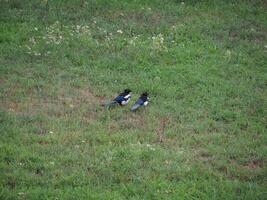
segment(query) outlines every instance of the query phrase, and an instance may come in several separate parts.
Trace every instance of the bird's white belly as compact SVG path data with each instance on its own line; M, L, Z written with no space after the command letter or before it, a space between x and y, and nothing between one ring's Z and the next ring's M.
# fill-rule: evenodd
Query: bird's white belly
M126 100L121 102L122 105L125 105L129 102L130 98Z

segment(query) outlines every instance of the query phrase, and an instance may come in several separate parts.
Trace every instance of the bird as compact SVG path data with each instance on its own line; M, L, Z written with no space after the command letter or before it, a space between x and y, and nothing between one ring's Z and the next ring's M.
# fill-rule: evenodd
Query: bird
M104 106L109 107L116 105L125 105L130 101L131 97L131 91L130 89L126 89L122 92L116 97L111 101L104 104L103 104Z
M146 92L142 93L141 95L135 103L131 108L131 111L135 111L142 106L147 106L149 100L148 93Z

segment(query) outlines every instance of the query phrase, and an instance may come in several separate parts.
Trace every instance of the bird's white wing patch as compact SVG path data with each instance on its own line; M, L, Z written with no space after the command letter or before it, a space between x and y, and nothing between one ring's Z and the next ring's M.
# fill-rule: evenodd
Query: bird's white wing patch
M146 101L145 103L144 101L144 106L148 105L148 101Z
M131 98L131 95L129 94L124 97L125 99L130 98Z

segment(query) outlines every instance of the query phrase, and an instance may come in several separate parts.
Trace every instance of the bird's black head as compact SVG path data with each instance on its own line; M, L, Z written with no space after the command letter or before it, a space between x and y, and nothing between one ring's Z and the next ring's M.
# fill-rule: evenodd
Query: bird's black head
M149 93L146 92L142 93L142 96L148 96L148 94Z
M130 89L126 89L125 88L124 93L128 94L132 91Z

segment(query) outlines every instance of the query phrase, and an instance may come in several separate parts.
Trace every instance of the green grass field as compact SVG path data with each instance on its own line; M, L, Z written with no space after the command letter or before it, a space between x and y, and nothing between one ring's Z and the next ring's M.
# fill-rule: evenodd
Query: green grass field
M0 0L0 199L54 199L204 199L257 199L262 200L267 199L267 12L267 1L196 0L182 1L174 0ZM129 105L108 110L100 106L101 102L112 98L125 87L133 90L133 98ZM135 113L130 112L130 107L142 91L149 91L152 100L147 107Z

